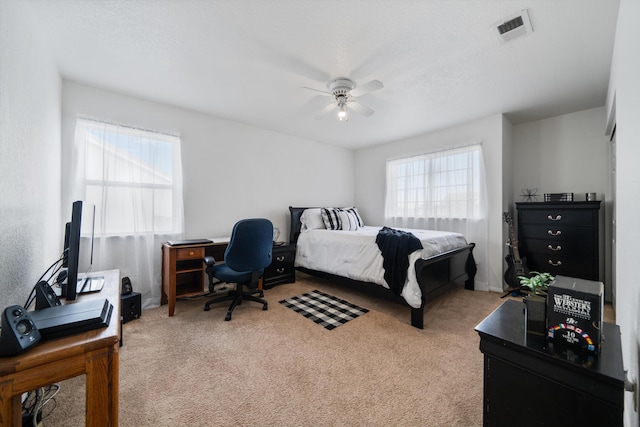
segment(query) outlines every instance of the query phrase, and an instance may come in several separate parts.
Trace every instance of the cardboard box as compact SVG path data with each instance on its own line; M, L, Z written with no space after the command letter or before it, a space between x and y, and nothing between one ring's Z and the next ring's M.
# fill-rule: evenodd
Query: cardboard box
M549 285L547 301L547 323L548 327L547 338L551 341L569 345L573 347L577 347L593 353L599 352L601 341L601 328L603 320L604 292L604 285L600 282L563 276L556 276L555 280Z

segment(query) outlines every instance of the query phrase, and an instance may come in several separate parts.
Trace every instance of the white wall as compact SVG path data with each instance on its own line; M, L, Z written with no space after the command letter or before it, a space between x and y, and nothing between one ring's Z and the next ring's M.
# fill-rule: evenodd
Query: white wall
M288 239L289 215L288 206L349 205L354 202L353 155L351 151L241 124L192 111L136 98L65 80L62 86L63 123L62 134L63 153L71 153L76 115L81 115L179 135L182 141L183 183L185 214L185 238L199 238L228 236L236 220L248 217L267 217L281 230L280 240ZM73 196L69 194L70 177L63 175L63 206L71 206Z
M608 191L608 138L604 135L605 119L604 107L596 108L514 126L514 140L513 163L517 165L513 177L515 201L521 201L520 192L523 188L538 188L538 201L543 201L543 193L574 192L574 200L585 200L585 192L596 192L599 200L606 200L605 195Z
M600 210L601 224L600 238L604 245L608 244L611 228L605 219L606 205L611 203L609 192L609 142L604 133L605 123L605 107L599 107L514 126L514 140L513 163L515 167L513 175L514 191L513 196L516 202L522 201L521 190L525 188L537 188L537 201L544 201L544 193L553 193L574 192L574 200L585 200L585 192L596 192L598 200L602 201ZM604 282L607 289L607 299L610 295L611 276L605 274L605 266L608 262L605 257L605 250L600 253L600 280Z
M504 128L508 129L508 123L503 122L503 115L494 115L489 117L439 131L356 151L355 158L356 173L355 180L356 205L362 213L364 221L371 225L383 225L384 216L386 161L389 159L420 154L475 142L482 142L486 168L489 205L489 240L486 244L489 256L489 265L484 267L488 283L476 283L476 289L487 289L499 292L503 289L503 227L502 222L503 196L503 136Z
M0 2L0 271L3 277L0 281L0 312L7 306L16 304L23 305L29 293L38 279L52 263L58 259L62 252L64 229L60 214L60 78L41 43L43 35L37 33L37 27L31 25L30 5L19 2Z
M636 24L640 16L640 2L633 0L622 0L620 5L613 58L607 112L612 111L614 97L615 104L617 160L616 199L617 224L616 237L616 321L621 327L624 366L628 371L630 378L636 379L636 388L640 374L639 361L640 333L640 287L638 283L638 272L637 247L640 240L640 222L638 218L640 210L640 199L638 195L640 183L640 59L637 46L640 35L640 27ZM625 426L632 427L640 425L638 413L634 408L631 393L625 393Z

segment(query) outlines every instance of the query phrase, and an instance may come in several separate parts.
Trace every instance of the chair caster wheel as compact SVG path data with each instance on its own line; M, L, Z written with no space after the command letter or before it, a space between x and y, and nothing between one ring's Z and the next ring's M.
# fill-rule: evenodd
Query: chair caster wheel
M230 321L231 319L231 314L229 313L227 313L224 320L226 321Z
M210 307L206 305L204 308L204 311L209 311L210 309Z
M266 303L263 307L263 311L265 311L269 308L268 307Z

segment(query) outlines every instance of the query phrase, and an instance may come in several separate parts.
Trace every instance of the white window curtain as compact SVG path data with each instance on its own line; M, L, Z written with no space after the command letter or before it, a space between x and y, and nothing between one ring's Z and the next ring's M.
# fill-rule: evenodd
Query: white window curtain
M127 276L131 279L134 291L142 293L142 308L159 306L161 295L161 242L182 236L183 223L182 173L179 137L115 124L79 118L76 125L75 140L76 158L74 173L76 187L73 191L74 197L96 207L93 270L119 269L122 277Z
M438 230L462 233L469 242L475 243L474 255L478 268L476 282L485 286L488 280L488 257L487 253L488 241L487 198L484 164L481 143L458 148L387 161L386 176L385 224L391 227Z

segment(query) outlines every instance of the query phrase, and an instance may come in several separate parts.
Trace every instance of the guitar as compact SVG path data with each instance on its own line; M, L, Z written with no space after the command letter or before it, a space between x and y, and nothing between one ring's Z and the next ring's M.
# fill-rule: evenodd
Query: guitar
M505 257L508 267L504 274L504 279L511 289L508 293L514 291L518 292L522 289L520 282L519 276L523 276L528 277L530 272L526 265L526 258L521 258L518 249L518 242L515 233L512 216L510 212L503 212L503 220L509 225L509 241L506 243L509 248L509 254Z

